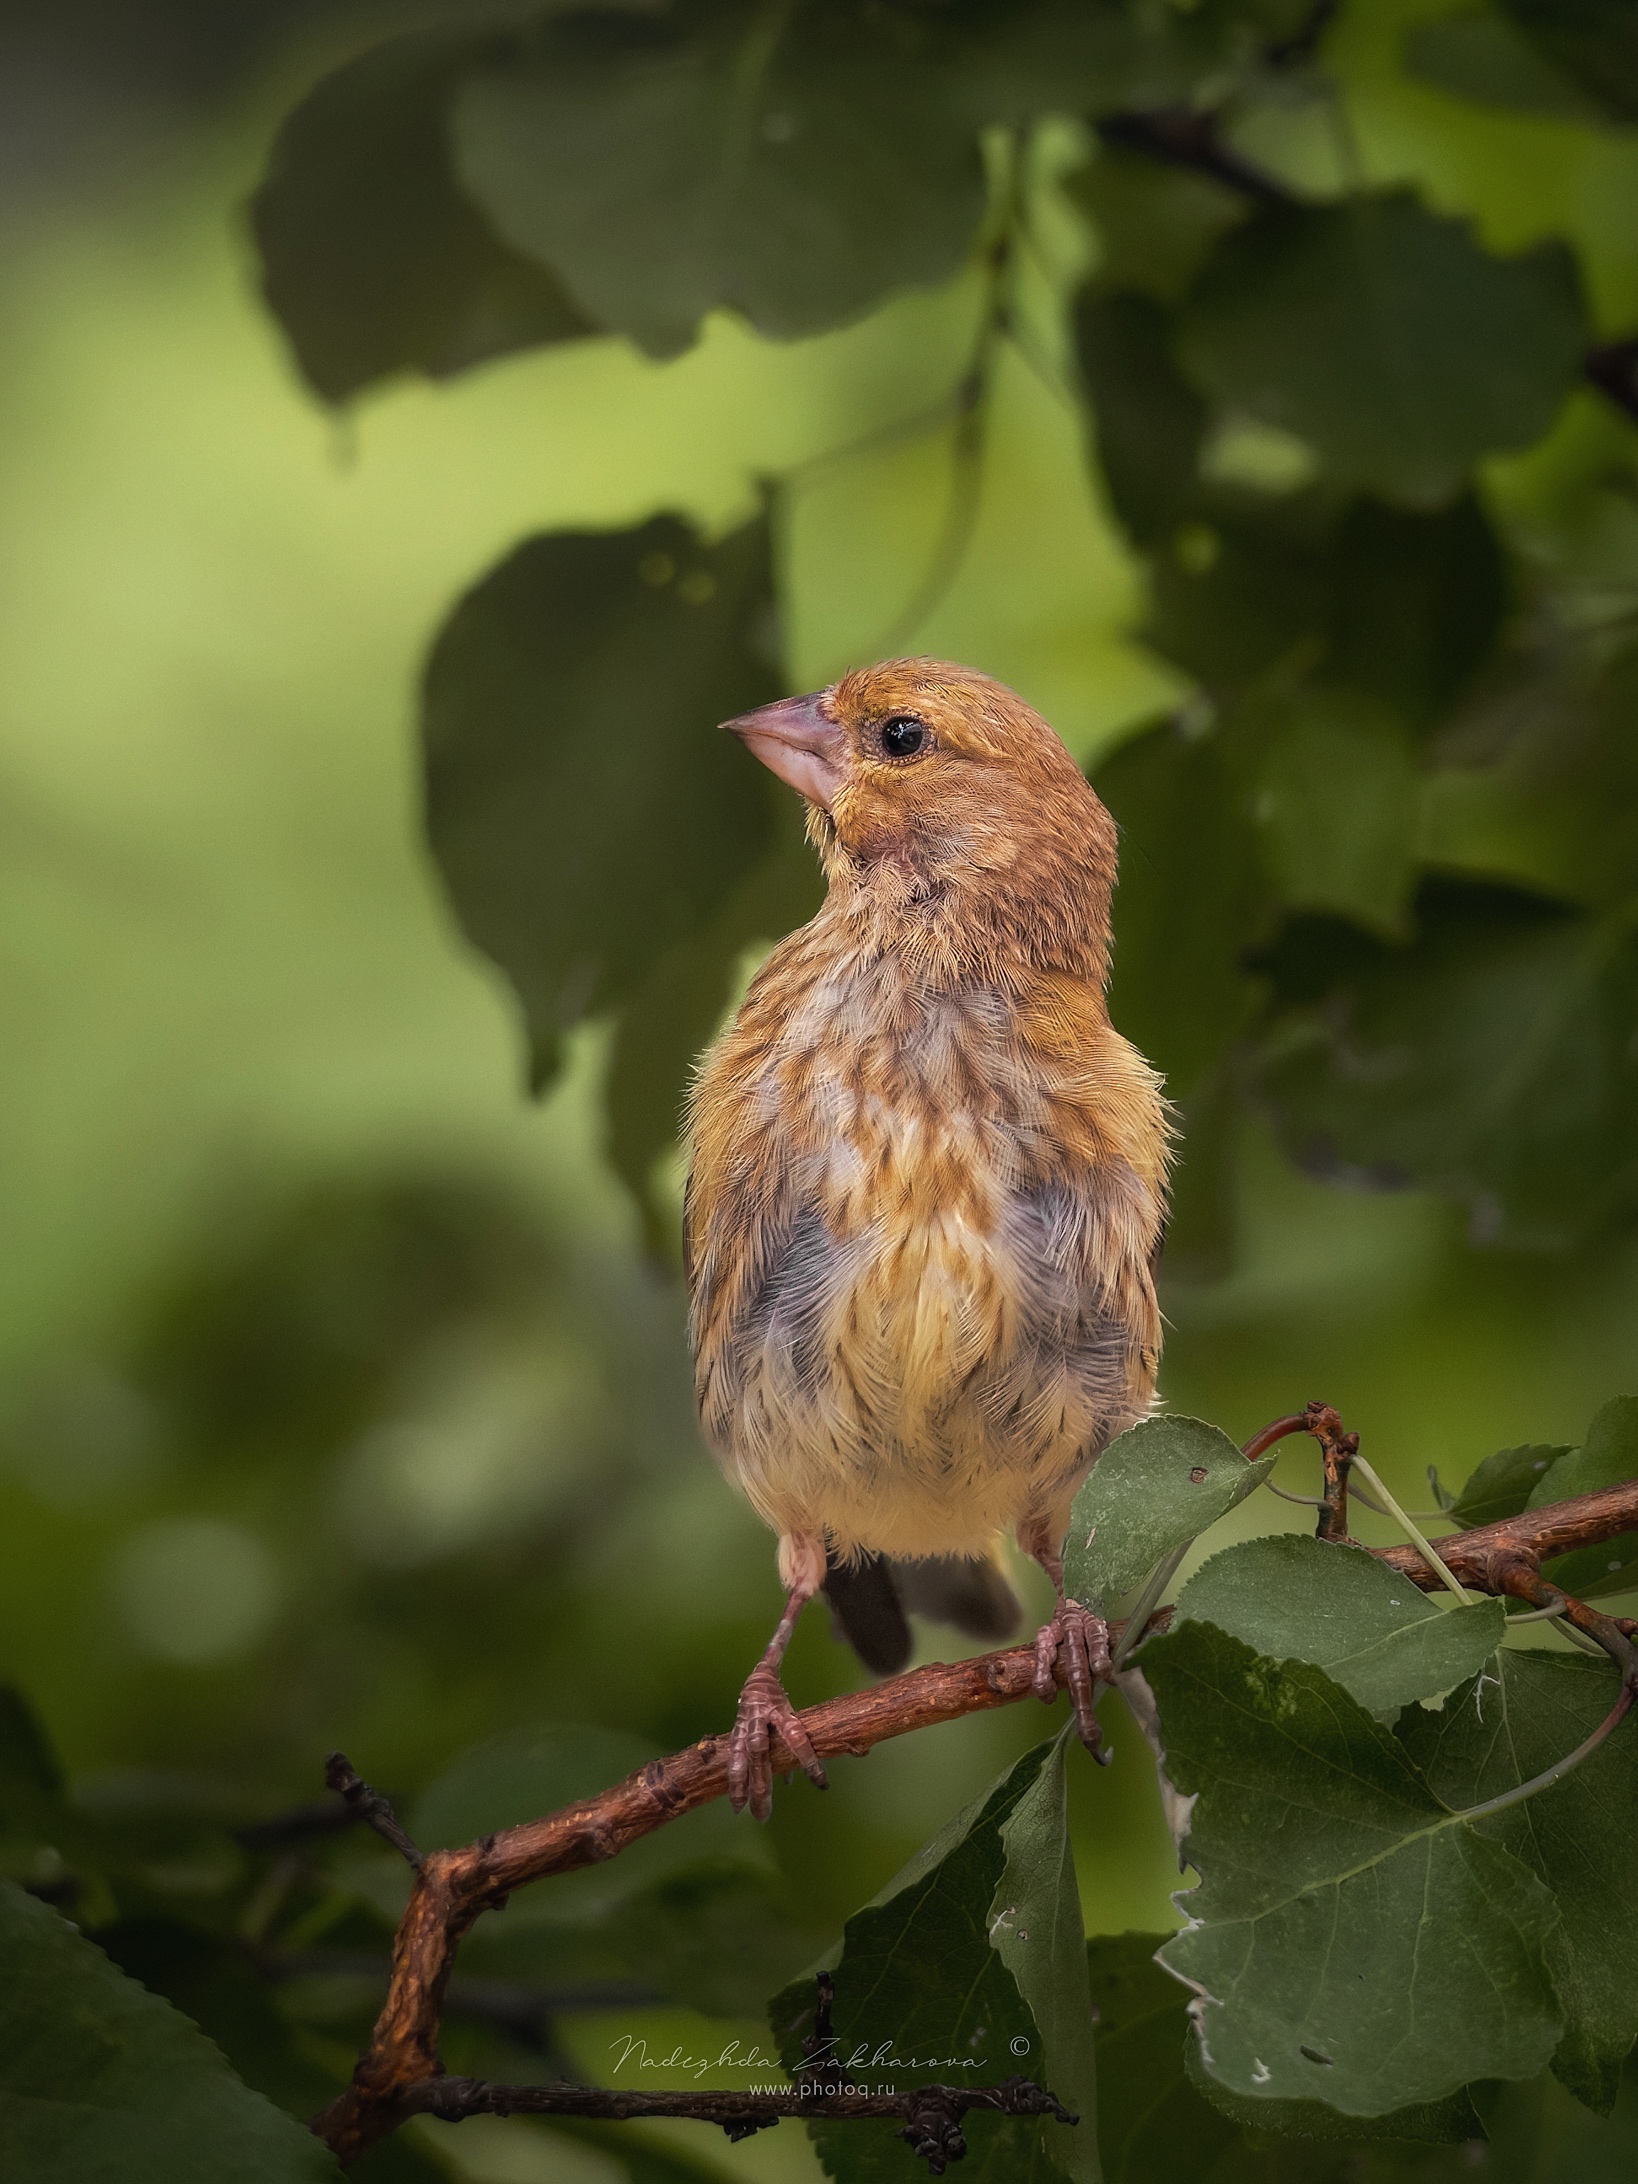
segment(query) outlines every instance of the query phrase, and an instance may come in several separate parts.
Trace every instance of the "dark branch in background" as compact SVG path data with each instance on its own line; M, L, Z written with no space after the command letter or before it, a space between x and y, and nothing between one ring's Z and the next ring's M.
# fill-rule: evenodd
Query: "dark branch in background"
M1302 201L1280 181L1224 143L1219 133L1222 111L1177 107L1112 114L1095 124L1102 140L1165 165L1184 168L1208 177L1261 206L1293 205ZM1638 422L1638 336L1595 345L1582 357L1582 377ZM1305 59L1334 9L1316 9L1317 25L1299 35L1309 43L1298 53L1296 39L1270 54Z
M1223 143L1218 135L1219 111L1175 107L1110 115L1098 120L1097 131L1105 141L1163 164L1185 168L1205 175L1261 204L1283 204L1295 201L1283 184Z
M424 1864L422 1853L398 1822L390 1801L361 1780L345 1754L333 1751L326 1761L325 1777L328 1787L343 1799L349 1812L377 1832L418 1872Z
M751 2095L650 2095L673 2105L638 2110L636 2097L580 2088L464 2089L434 2095L427 2088L448 2083L436 2047L458 1944L478 1917L530 1881L607 1860L671 1820L727 1794L727 1737L714 1735L669 1758L653 1761L601 1794L457 1849L431 1851L421 1862L396 1939L388 1998L352 2082L313 2125L344 2163L355 2159L413 2113L454 2113L446 2104L517 2097L540 2113L677 2114L722 2121L712 2104L739 2102L733 2114L752 2116ZM1634 1629L1567 1597L1539 1577L1541 1561L1638 1530L1637 1480L1434 1542L1436 1550L1463 1586L1551 1605L1617 1660L1627 1690L1638 1690ZM804 1711L801 1720L817 1754L862 1756L887 1739L1027 1698L1034 1688L1035 1648L1027 1644L949 1664L933 1664ZM1334 1410L1313 1403L1304 1412L1279 1419L1247 1444L1248 1457L1297 1432L1334 1446L1338 1474L1353 1451ZM415 1853L386 1804L337 1759L335 1787L408 1857ZM1414 1545L1370 1550L1426 1591L1444 1583ZM775 2104L762 2116L883 2112L801 2106L817 2097L810 2077L805 2090L758 2098ZM795 1768L796 1759L776 1740L772 1762L779 1773ZM1148 1630L1166 1628L1171 1610L1162 1607L1149 1619ZM625 2103L591 2110L548 2102Z

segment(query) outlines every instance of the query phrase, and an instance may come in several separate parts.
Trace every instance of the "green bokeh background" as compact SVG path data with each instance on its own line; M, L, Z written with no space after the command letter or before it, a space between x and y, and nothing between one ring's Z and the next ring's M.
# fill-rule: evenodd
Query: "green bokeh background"
M0 1667L33 1697L77 1779L176 1775L220 1781L269 1810L316 1793L330 1747L406 1797L481 1738L547 1721L608 1725L669 1748L721 1726L778 1607L770 1539L717 1477L691 1426L678 1286L644 1259L637 1216L601 1157L596 1030L544 1105L523 1096L520 1033L501 981L458 940L418 836L411 717L419 661L451 598L532 529L629 523L663 507L722 528L749 511L760 474L802 470L784 543L792 673L803 688L882 648L937 543L950 484L946 445L922 434L819 460L926 404L962 371L975 289L904 298L852 331L777 349L724 320L666 367L602 341L486 366L443 388L403 383L333 422L299 388L256 298L240 212L279 112L332 54L317 38L229 94L142 120L126 148L20 203L0 243L10 300L0 347L0 1459ZM1254 1128L1240 1150L1240 1263L1212 1286L1168 1289L1167 1399L1241 1434L1316 1395L1335 1403L1398 1492L1426 1507L1425 1465L1454 1481L1506 1442L1573 1442L1602 1400L1637 1383L1638 1252L1620 1238L1573 1262L1474 1252L1454 1212L1426 1198L1354 1196L1295 1179ZM1181 686L1130 637L1139 579L1089 486L1073 410L1017 357L1007 363L971 548L913 641L1014 682L1088 759ZM1294 177L1345 157L1379 180L1408 174L1506 248L1555 230L1578 236L1604 321L1638 317L1637 155L1612 136L1466 110L1397 72L1398 32L1426 6L1354 8L1341 36L1351 133L1269 114L1253 148ZM770 1841L822 1938L1042 1727L1033 1703L836 1762L826 1798L799 1781L778 1797ZM1111 1701L1113 1768L1077 1768L1073 1796L1083 1900L1093 1930L1172 1926L1175 1870L1143 1751ZM602 2175L598 2155L516 2123L438 2133L440 2156L477 2180ZM589 2076L630 2031L715 2053L734 2030L663 2012L574 2017L564 2037ZM799 1704L844 1687L859 1671L811 1614L790 1656ZM711 2156L728 2174L807 2174L806 2142L789 2130ZM1311 1459L1286 1455L1281 1482L1311 1491ZM1518 464L1491 483L1522 500L1533 475Z

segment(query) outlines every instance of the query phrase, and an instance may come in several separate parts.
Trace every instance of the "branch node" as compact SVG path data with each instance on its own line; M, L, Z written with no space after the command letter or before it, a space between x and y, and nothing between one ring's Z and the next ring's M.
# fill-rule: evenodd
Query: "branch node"
M325 1767L325 1780L329 1789L341 1797L352 1815L365 1823L392 1845L416 1871L424 1865L422 1853L398 1821L391 1802L361 1779L345 1754L338 1751L328 1755Z

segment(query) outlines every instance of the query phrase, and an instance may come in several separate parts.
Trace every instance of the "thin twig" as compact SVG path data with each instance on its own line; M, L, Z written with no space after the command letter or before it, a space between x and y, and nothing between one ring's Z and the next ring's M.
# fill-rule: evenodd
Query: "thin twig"
M422 2084L445 2076L436 2051L443 1998L460 1941L477 1918L527 1882L605 1860L681 1815L727 1794L727 1737L713 1735L667 1759L654 1761L597 1795L458 1849L429 1851L417 1874L395 1944L390 1990L370 2044L349 2086L314 2125L344 2162L354 2159L416 2111ZM1515 1595L1535 1606L1552 1605L1620 1662L1624 1678L1638 1683L1638 1658L1627 1630L1539 1578L1539 1561L1638 1530L1638 1480L1434 1541L1439 1556L1460 1582L1474 1590ZM885 1740L965 1715L1021 1702L1034 1690L1035 1648L1026 1644L948 1664L932 1664L804 1711L802 1724L819 1755L863 1754ZM1442 1583L1416 1546L1369 1550L1424 1591ZM1288 1435L1313 1429L1306 1413L1277 1421L1246 1445L1251 1457ZM777 1739L771 1758L778 1773L795 1767L794 1758ZM1149 1621L1150 1630L1167 1627L1171 1612L1163 1607Z
M1027 2079L1013 2078L991 2087L931 2085L888 2094L855 2089L835 2094L794 2087L790 2091L747 2093L716 2091L637 2092L556 2084L509 2086L442 2074L417 2084L409 2109L453 2122L475 2115L553 2115L625 2121L654 2117L683 2117L716 2124L735 2142L786 2118L899 2120L904 2127L899 2133L939 2176L966 2152L959 2123L973 2108L1018 2117L1051 2117L1071 2127L1081 2120L1050 2093Z
M344 1800L351 1813L378 1833L398 1851L415 1870L420 1871L424 1862L422 1853L399 1823L389 1799L360 1779L347 1756L340 1752L332 1752L327 1758L325 1772L326 1785Z

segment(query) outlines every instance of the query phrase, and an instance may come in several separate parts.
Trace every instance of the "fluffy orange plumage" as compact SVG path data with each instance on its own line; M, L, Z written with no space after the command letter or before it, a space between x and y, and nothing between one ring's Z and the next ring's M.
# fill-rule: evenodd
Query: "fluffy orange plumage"
M1107 1442L1151 1405L1161 1338L1153 1278L1164 1214L1169 1125L1157 1075L1109 1023L1105 1001L1115 826L1052 729L1011 691L965 668L912 659L852 672L829 690L728 724L805 796L829 891L817 917L771 952L732 1024L703 1061L690 1106L691 1169L685 1226L697 1395L704 1432L723 1465L778 1535L788 1614L742 1702L733 1751L736 1801L768 1809L767 1733L794 1721L774 1673L796 1614L832 1570L867 1557L980 1557L1009 1529L1053 1574L1073 1492ZM1089 1682L1100 1634L1071 1602L1041 1637L1046 1689L1056 1648L1066 1646L1084 1734L1091 1735Z

